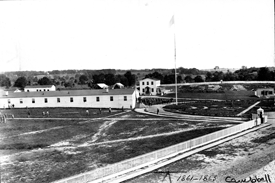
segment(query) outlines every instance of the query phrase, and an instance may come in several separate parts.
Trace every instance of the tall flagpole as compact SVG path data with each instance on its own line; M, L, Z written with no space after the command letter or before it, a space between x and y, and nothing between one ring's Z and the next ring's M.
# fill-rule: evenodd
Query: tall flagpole
M174 53L175 67L175 91L176 101L176 105L178 105L177 89L177 76L176 61L176 41L175 26L175 21L174 16L173 14L171 21L172 25L173 23L174 29Z
M173 29L174 33L174 52L175 66L175 89L176 101L176 105L178 104L177 93L177 76L176 61L176 41L175 28L175 24L174 15L173 15L170 21L170 26L174 26L174 31Z
M175 22L174 25L174 52L175 66L175 86L176 100L176 106L178 104L177 89L177 75L176 60L176 42L175 27Z

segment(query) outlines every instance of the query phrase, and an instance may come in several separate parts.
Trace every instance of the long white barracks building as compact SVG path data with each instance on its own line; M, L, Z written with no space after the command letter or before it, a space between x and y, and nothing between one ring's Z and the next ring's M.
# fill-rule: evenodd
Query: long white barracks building
M104 90L66 90L56 91L22 92L2 92L0 96L0 108L6 108L10 107L19 108L29 108L36 107L34 108L49 107L79 107L102 108L122 108L135 108L137 99L139 97L139 93L134 89L113 89L109 90L108 89Z

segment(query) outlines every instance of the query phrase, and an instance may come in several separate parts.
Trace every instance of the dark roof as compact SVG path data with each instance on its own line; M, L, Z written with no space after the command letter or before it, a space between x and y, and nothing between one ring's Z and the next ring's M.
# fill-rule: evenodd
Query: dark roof
M14 87L4 88L6 87L1 87L0 90L7 91L14 91L18 89L19 91L20 89L21 88Z
M9 92L7 97L3 93L0 97L3 98L22 98L41 97L55 97L74 96L90 96L109 95L126 95L133 94L134 90L135 89L109 89L109 91L107 93L106 90L98 89L100 90L67 90L55 91L35 92L19 92L13 93L15 92Z
M257 90L274 90L274 88L257 88Z
M32 86L27 86L24 88L50 88L54 85L34 85Z

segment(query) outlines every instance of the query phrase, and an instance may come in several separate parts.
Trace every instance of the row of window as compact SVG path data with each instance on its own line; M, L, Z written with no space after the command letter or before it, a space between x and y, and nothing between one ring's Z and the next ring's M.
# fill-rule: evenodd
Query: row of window
M43 89L45 90L41 89L43 90L39 89L41 90L37 89L36 91L51 91L48 89ZM27 92L30 92L30 90L27 90Z
M44 89L44 91L51 91L48 89ZM42 90L40 89L41 90L37 89L37 91L43 91L43 88ZM28 91L29 91L29 90L28 89Z
M155 82L151 81L151 85L155 84L153 83ZM147 81L147 85L149 85L149 81ZM146 84L144 83L146 82L142 82L142 85Z
M262 95L273 94L273 91L261 91L261 93Z
M83 102L87 102L87 97L83 97ZM96 97L96 102L100 102L100 97ZM48 98L44 98L44 103L48 103ZM72 97L70 97L70 102L74 102L74 98ZM61 99L59 98L55 98L57 99L57 103L60 103L61 101ZM114 100L113 96L110 96L110 101L114 101ZM124 96L124 101L127 101L127 96ZM11 100L9 98L8 100L8 104L11 104ZM20 104L23 104L23 99L20 99ZM33 97L32 102L33 103L35 103L35 99Z

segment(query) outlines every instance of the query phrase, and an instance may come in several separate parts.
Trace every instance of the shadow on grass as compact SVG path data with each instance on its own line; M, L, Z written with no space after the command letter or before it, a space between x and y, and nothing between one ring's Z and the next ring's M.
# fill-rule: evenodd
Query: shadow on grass
M275 137L275 132L273 133L272 133L268 135L254 139L253 141L252 139L252 142L257 143L266 143L270 140L274 139Z
M182 120L174 121L172 122L168 120L157 121L159 120L149 121L132 120L130 121L125 120L121 120L111 126L106 132L106 136L100 137L98 141L109 140L114 140L121 139L132 138L140 136L154 135L164 133L173 132L178 130L179 128L182 129L190 127L190 124L189 124Z
M143 140L125 142L123 146L119 149L115 151L114 150L111 146L102 148L98 147L94 149L98 154L105 154L100 161L101 163L106 164L110 164L114 163L140 155L147 153L167 147L173 145L198 137L217 131L223 129L225 129L221 127L216 127L218 128L198 129L188 131L178 134L176 134L164 137L155 137L148 139L141 139Z

